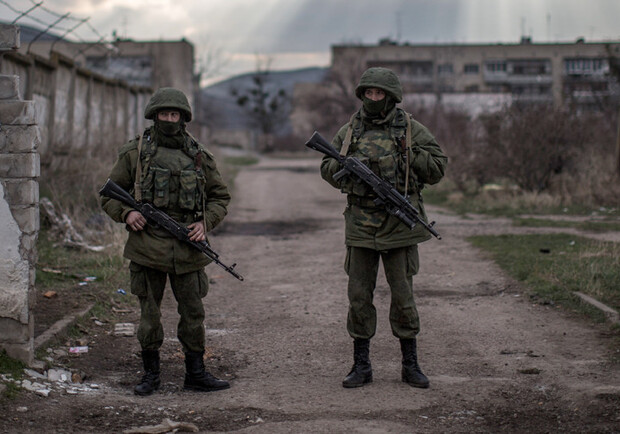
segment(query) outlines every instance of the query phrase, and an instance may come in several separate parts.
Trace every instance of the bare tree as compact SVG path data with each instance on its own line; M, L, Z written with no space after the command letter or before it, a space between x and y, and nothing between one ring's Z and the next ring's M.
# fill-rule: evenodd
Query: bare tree
M314 129L330 133L334 133L338 127L348 121L350 117L360 106L360 102L355 95L355 88L365 68L365 62L357 56L351 56L330 69L323 83L312 88L312 92L306 92L301 100L296 102L301 110L310 118Z
M233 88L231 91L232 96L236 98L236 102L239 106L244 108L253 126L261 132L266 140L266 148L271 149L272 136L282 125L286 120L288 116L290 106L288 102L288 96L285 90L274 85L274 81L271 78L271 68L272 59L268 57L257 55L256 62L256 70L251 76L252 82L250 87L246 89Z

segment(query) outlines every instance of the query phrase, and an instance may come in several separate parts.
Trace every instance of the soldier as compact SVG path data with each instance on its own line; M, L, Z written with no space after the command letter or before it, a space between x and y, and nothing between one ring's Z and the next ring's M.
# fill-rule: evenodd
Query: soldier
M177 336L183 347L186 369L184 390L213 391L229 388L229 383L216 378L205 370L203 357L205 344L204 321L205 315L202 299L208 292L208 280L204 268L210 260L195 248L174 238L162 229L148 225L142 214L116 200L102 198L103 209L117 222L125 223L129 233L123 255L130 260L131 292L139 298L141 312L140 323L137 332L145 374L133 391L138 395L149 395L160 386L160 362L159 351L164 339L160 308L167 277L178 305L179 319ZM161 88L155 92L145 108L144 118L154 120L154 125L122 147L109 178L131 193L137 201L150 202L190 229L189 237L193 241L206 240L206 233L212 230L226 215L230 196L218 170L213 156L187 132L185 127L192 117L191 107L184 93L174 88Z
M372 189L349 175L336 181L332 178L342 167L335 159L325 156L321 164L321 174L324 179L347 195L347 206L345 210L345 242L347 249L344 268L348 276L348 296L349 302L347 329L354 342L354 365L342 383L345 388L360 387L372 381L372 370L369 355L369 344L376 331L376 312L373 299L380 257L391 292L391 301L389 319L393 335L399 339L402 352L402 381L414 387L429 388L429 381L418 366L416 336L420 329L419 319L413 295L412 278L419 270L418 243L428 240L432 236L419 224L412 231L397 218L391 215L382 207L375 204ZM332 141L332 145L343 155L354 156L369 166L374 173L391 183L417 207L426 220L421 193L424 184L435 184L443 177L447 159L429 130L395 105L402 101L402 89L398 77L390 69L375 67L364 72L354 93L364 104L339 131Z

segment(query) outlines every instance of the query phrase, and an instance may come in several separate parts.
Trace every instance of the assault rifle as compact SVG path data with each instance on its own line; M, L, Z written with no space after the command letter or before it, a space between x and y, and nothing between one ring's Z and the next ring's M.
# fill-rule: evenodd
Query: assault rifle
M112 180L108 179L102 188L100 189L99 194L119 201L127 205L140 212L147 220L151 225L155 225L160 227L167 231L178 239L191 245L202 252L214 262L240 281L245 279L234 270L236 263L231 266L227 266L219 260L219 256L209 245L206 241L191 241L188 235L190 230L179 223L162 211L156 208L151 203L139 203L126 191Z
M418 209L415 208L405 196L398 192L396 188L389 183L378 176L367 166L357 158L340 155L338 151L316 131L305 145L310 148L322 153L336 160L341 164L343 168L332 176L336 182L348 174L353 174L358 178L358 182L363 182L371 188L377 196L373 203L379 206L383 206L389 214L393 215L402 221L405 225L411 229L418 223L424 227L427 231L440 240L442 236L432 227L436 222L427 223L422 217Z

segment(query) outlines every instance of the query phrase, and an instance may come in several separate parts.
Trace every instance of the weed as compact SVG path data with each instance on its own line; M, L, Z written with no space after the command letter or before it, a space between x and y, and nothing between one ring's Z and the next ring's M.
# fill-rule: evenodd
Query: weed
M237 166L248 166L253 165L258 163L258 158L251 156L229 156L224 158L224 164L232 165Z
M565 228L569 227L584 231L595 232L620 231L620 222L613 222L597 220L588 220L583 222L552 219L528 218L517 218L513 219L513 226L544 227L561 227Z
M588 316L597 321L604 321L604 316L599 311L583 303L572 293L576 290L589 295L617 310L620 308L620 295L617 284L620 280L620 246L615 243L597 241L565 234L516 235L478 236L469 238L473 245L488 251L499 265L515 278L526 283L530 289L532 299L542 304L559 304Z
M23 372L26 367L24 363L18 360L14 359L7 355L6 351L2 350L0 353L0 373L9 377L15 380L21 380L23 376ZM7 382L3 395L5 398L12 399L16 397L20 389L18 385L12 382Z

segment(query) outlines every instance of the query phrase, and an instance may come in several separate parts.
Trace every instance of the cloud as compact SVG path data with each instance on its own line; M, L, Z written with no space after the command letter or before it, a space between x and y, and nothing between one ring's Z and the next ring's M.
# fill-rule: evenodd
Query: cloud
M110 37L115 29L117 35L138 40L172 40L184 37L195 43L197 57L215 46L232 59L229 70L235 70L234 61L246 68L254 63L247 60L260 53L274 56L274 65L281 61L292 65L296 56L302 66L307 53L323 53L323 60L333 44L348 42L372 44L385 37L413 43L471 43L518 42L522 35L532 36L535 41L570 41L582 36L588 39L620 39L617 18L620 14L620 0L323 0L69 0L45 0L44 6L59 13L71 12L72 17L91 17L89 22L102 35ZM97 36L83 26L78 30L81 39L98 40ZM18 9L24 10L33 5L32 0L15 0ZM54 19L47 13L45 20L50 24Z

